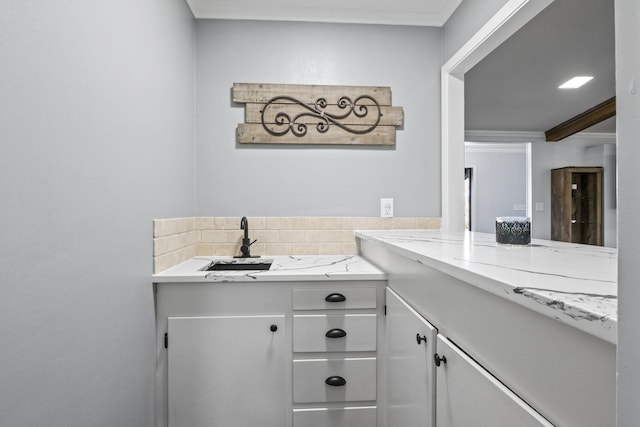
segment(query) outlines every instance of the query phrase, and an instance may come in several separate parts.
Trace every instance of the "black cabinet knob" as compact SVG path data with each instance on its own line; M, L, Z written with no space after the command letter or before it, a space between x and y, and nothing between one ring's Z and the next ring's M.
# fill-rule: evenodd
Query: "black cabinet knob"
M437 367L439 367L441 364L442 363L446 364L447 362L446 358L443 354L443 356L439 356L436 352L434 355L434 362Z
M278 328L278 326L274 324L273 323L270 327L270 331L272 332L276 332Z
M326 332L325 336L328 338L341 338L346 336L348 334L344 330L337 328L330 330Z
M329 294L325 299L325 301L330 302L342 302L346 301L346 297L343 295L339 293L331 293L333 294Z
M346 385L346 381L343 377L337 376L330 376L332 377L328 377L325 381L326 384L332 386L342 386Z
M418 345L422 344L420 343L423 342L427 343L427 340L426 336L420 336L419 332L417 335L416 333L416 340Z

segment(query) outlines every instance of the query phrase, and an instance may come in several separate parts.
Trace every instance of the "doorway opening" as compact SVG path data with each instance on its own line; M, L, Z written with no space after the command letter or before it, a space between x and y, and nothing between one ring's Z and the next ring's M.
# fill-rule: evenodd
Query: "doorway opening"
M465 220L465 230L488 233L493 233L495 229L495 221L497 217L531 217L531 143L505 142L465 142L465 176L464 180L465 202L464 212Z

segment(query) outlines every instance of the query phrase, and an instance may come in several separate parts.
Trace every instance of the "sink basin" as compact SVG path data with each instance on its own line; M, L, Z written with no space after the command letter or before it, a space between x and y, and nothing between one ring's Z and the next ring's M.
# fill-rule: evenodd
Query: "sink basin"
M202 269L201 271L266 271L270 269L273 260L269 259L234 259L230 260L220 260L214 261L210 264Z

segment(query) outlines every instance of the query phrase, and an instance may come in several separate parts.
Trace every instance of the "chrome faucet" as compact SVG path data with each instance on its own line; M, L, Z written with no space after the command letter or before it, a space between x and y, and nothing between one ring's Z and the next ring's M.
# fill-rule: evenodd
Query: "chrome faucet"
M240 249L241 251L241 255L235 257L240 258L252 258L258 256L251 256L250 251L250 246L258 240L251 242L249 236L249 227L247 217L243 216L240 223L240 229L244 230L244 236L242 240L242 244Z

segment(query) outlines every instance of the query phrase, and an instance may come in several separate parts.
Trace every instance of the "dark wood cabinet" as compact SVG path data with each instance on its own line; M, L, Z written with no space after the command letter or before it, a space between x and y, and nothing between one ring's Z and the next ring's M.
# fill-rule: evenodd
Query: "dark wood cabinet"
M602 207L602 191L603 167L566 167L551 170L551 239L554 240L603 246Z

